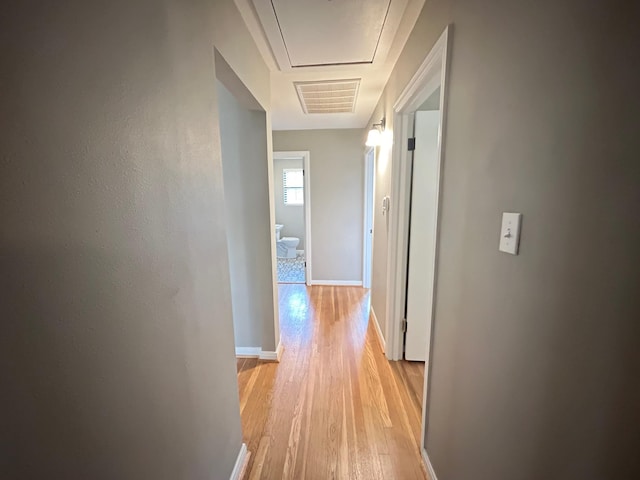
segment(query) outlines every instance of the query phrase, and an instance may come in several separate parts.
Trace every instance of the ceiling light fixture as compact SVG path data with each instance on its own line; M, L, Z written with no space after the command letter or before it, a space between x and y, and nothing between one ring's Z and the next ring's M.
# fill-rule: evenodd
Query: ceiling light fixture
M373 147L380 146L382 142L382 132L384 132L385 126L385 120L383 117L380 122L372 125L372 129L368 133L366 142L366 146Z

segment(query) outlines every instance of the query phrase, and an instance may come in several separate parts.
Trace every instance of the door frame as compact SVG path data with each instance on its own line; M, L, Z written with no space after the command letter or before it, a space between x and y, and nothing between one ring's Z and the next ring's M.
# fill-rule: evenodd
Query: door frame
M362 284L363 288L371 288L372 268L373 242L373 235L375 218L374 217L375 193L375 171L376 151L375 147L369 147L365 150L364 159L364 194L363 211L364 215L363 222L363 257Z
M303 159L304 183L304 208L305 238L304 247L306 268L305 266L305 282L308 287L312 284L312 270L311 229L310 182L311 171L310 168L310 151L273 151L273 158L274 166L277 159ZM276 249L274 262L277 264L277 249Z
M389 360L400 360L403 356L403 340L402 321L404 317L404 303L406 292L407 248L409 219L410 169L410 153L406 140L412 136L414 113L437 88L441 86L440 103L440 123L437 152L438 164L438 176L435 244L433 254L435 258L434 266L433 298L431 335L429 341L424 381L421 450L428 468L430 467L425 448L425 438L427 430L428 395L430 374L432 366L432 348L434 328L437 282L442 176L442 167L444 156L443 138L446 124L447 76L451 25L447 26L426 57L393 106L394 116L394 138L393 163L391 185L391 197L398 200L391 203L390 216L390 230L387 261L387 312L388 326L387 335L389 348L387 354Z

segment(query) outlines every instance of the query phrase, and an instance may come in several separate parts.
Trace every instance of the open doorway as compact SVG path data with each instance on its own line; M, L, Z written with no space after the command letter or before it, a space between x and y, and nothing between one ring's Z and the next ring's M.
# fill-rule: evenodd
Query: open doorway
M411 398L421 410L423 406L426 361L428 356L431 330L431 315L433 299L434 264L435 260L434 251L436 238L437 196L439 180L437 171L438 157L438 137L440 123L439 110L441 89L437 88L413 115L413 125L409 127L413 133L411 142L413 148L408 157L409 183L408 225L406 267L406 291L404 308L405 328L403 343L404 355L397 368L401 371Z
M309 165L310 157L308 150L298 152L273 152L273 200L275 216L277 279L278 283L310 284L311 260L310 201L309 181L310 171Z
M369 147L365 153L364 188L364 219L363 223L364 227L363 236L363 266L362 283L364 288L371 288L372 268L373 242L374 218L375 186L375 147Z
M434 316L434 297L438 264L438 220L442 163L444 156L442 146L446 107L447 54L449 41L449 28L446 28L394 105L394 166L392 174L392 197L398 199L390 205L389 271L387 287L388 358L392 360L414 359L425 360L423 382L421 451L430 474L433 475L425 447L429 401L429 376L432 366L432 332L436 322Z
M435 262L436 225L439 183L438 169L438 144L440 121L439 109L441 88L439 86L413 115L413 133L412 150L408 156L410 173L410 192L408 221L407 270L405 309L406 328L404 342L404 360L424 363L427 358L431 324L431 319L428 313L432 311Z

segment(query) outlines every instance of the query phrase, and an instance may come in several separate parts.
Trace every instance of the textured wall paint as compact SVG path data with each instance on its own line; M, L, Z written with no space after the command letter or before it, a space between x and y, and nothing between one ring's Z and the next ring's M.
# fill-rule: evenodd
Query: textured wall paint
M0 18L1 93L0 98L0 296L0 374L2 414L0 434L0 477L8 479L36 478L147 479L228 479L242 442L234 354L213 57L213 47L218 44L241 77L268 108L268 73L232 2L124 0L107 2L73 0L62 3L24 2L5 7ZM233 38L224 38L225 31L234 31Z
M362 281L363 216L364 144L360 129L344 129L342 130L317 130L273 131L273 143L275 151L310 151L311 236L313 280Z
M640 224L637 213L640 197L639 138L637 134L639 65L634 56L638 49L638 7L628 2L554 2L450 1L439 0L427 2L371 120L392 116L392 105L446 25L453 22L441 212L440 253L437 286L427 450L439 480L514 479L588 479L640 477L637 450L640 434L637 340L640 336L639 268ZM515 211L524 213L520 255L515 257L497 251L501 211ZM386 291L374 289L372 299L379 319ZM377 185L388 185L389 168L378 170ZM373 266L386 265L386 254L377 253ZM376 231L376 241L387 232Z
M297 248L300 250L304 250L305 223L304 222L304 206L284 205L283 188L283 170L288 169L303 168L303 159L274 159L274 199L276 215L276 223L285 225L282 231L282 236L295 237L299 238L300 242Z
M270 239L271 229L269 217L269 186L267 174L266 112L245 109L221 83L217 82L225 197L226 229L228 244L235 341L236 347L262 347L263 329L273 338L274 317L271 245ZM263 348L268 351L273 351L273 344Z

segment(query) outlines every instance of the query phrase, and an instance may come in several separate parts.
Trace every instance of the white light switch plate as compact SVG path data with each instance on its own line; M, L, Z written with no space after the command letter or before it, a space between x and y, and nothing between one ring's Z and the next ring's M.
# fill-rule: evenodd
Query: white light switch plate
M522 214L518 213L511 213L503 212L502 223L500 237L499 250L506 253L517 255L518 253L521 226Z

